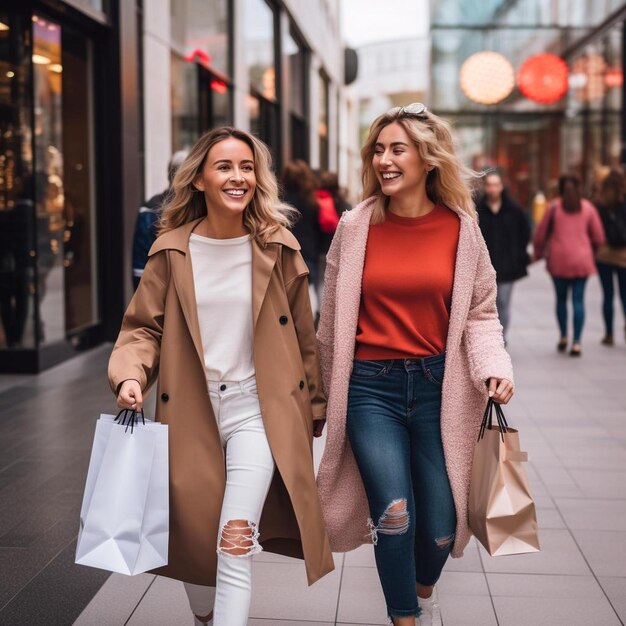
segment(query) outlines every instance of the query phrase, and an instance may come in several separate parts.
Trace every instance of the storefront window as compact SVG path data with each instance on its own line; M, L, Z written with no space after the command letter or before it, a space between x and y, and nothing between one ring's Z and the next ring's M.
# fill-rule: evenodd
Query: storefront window
M76 33L48 19L35 15L33 19L33 66L35 141L35 188L38 310L36 334L40 343L48 343L64 339L80 342L79 334L81 330L100 321L97 287L94 187L91 51L90 42Z
M30 52L23 44L25 31L31 27L22 16L0 12L0 349L35 348L34 323L35 263L32 145L32 135L30 130L31 94L30 85L31 73Z
M244 51L250 84L250 93L247 101L251 131L267 144L273 152L276 167L280 170L280 111L277 99L277 61L275 52L277 40L276 33L276 17L273 9L263 0L244 0L244 9L242 17L244 21Z
M259 95L268 100L276 100L276 94L275 32L274 12L264 0L245 0L244 5L245 55L251 89Z
M173 49L171 60L172 84L172 151L189 148L203 132L218 126L232 123L232 93L230 53L230 35L229 18L231 2L227 0L185 0L171 3L171 22Z
M308 160L308 140L307 109L306 105L307 95L308 55L306 48L298 40L296 34L292 31L286 34L283 51L286 60L287 82L289 89L288 97L291 146L291 158Z
M178 55L190 61L196 60L217 72L227 76L232 76L232 70L230 66L229 43L229 18L230 4L229 0L178 0L170 2L172 47Z
M172 111L172 152L190 148L199 136L198 97L198 83L197 66L184 60L176 54L171 55L171 89Z

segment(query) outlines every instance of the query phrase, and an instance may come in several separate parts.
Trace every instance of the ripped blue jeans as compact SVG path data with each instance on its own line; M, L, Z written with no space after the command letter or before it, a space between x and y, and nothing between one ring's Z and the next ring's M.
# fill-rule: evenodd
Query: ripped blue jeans
M375 548L376 563L389 615L395 617L419 615L416 582L424 586L435 585L453 546L456 523L456 512L445 464L440 427L441 393L446 354L431 357L375 361L355 361L350 381L347 418L347 433L367 494L371 516L370 525Z

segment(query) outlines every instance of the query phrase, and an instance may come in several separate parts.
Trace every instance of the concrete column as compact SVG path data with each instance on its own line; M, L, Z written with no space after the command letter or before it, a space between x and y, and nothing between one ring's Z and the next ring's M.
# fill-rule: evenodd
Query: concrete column
M310 148L309 160L310 166L314 169L319 168L320 163L319 140L320 97L320 79L319 74L321 67L321 59L313 52L311 56L309 78L309 113L310 117L309 132L309 150Z
M246 105L249 95L250 89L250 85L245 56L245 41L244 20L242 16L245 10L245 4L246 0L233 0L233 44L234 48L233 52L234 60L233 74L234 88L234 109L233 113L234 121L234 125L238 128L248 131L250 127L249 113Z
M164 190L168 184L168 165L172 152L171 117L172 108L171 103L170 0L152 0L144 3L144 74L143 79L144 101L145 193L148 197Z
M339 133L339 108L338 97L339 91L336 83L330 81L329 87L328 132L329 156L329 171L337 171L338 167Z

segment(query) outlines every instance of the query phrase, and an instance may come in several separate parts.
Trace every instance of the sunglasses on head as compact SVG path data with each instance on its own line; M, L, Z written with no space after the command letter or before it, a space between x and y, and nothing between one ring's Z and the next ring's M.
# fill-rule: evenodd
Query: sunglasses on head
M426 119L427 115L426 114L428 110L426 106L422 103L416 102L405 106L395 107L388 111L388 115L393 115L397 118L404 117L410 117L418 119Z

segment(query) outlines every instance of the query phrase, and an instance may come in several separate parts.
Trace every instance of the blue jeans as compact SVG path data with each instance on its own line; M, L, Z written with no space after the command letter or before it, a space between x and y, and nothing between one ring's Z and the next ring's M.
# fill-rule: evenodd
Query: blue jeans
M605 327L605 334L613 337L614 301L614 275L617 275L617 279L622 308L625 319L626 317L626 269L618 266L601 263L597 263L598 271L602 287L603 295L603 315Z
M560 330L561 339L567 337L568 320L567 305L568 292L571 288L572 294L573 316L573 324L574 328L573 339L573 343L579 343L580 341L585 318L584 294L587 278L563 278L553 277L557 301L556 302L556 314Z
M445 364L445 354L431 357L375 361L355 361L350 381L347 418L347 433L367 494L371 518L370 523L377 567L389 615L396 617L419 615L416 582L424 586L435 585L452 548L456 524L456 512L446 469L440 428L441 388Z

